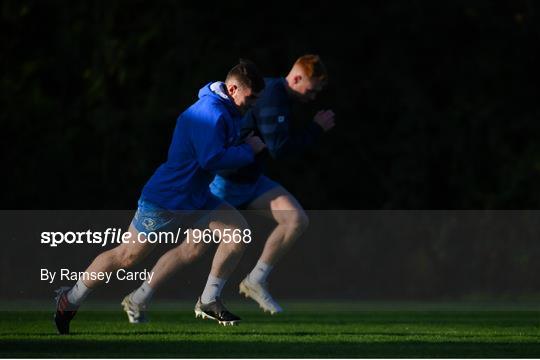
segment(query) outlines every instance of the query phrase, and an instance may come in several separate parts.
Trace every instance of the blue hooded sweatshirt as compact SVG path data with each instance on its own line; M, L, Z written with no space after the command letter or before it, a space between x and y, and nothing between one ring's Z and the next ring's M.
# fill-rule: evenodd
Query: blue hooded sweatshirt
M267 147L268 152L262 152L257 156L256 161L244 167L224 170L219 172L214 181L220 187L225 187L224 183L230 182L240 184L255 184L264 171L264 165L268 157L263 155L268 154L273 158L278 160L301 154L305 150L315 145L324 131L316 122L310 121L304 130L296 133L290 133L289 128L291 114L292 100L286 89L286 80L282 78L265 78L265 88L254 106L248 111L241 124L241 133L240 142L248 134L252 132L261 137Z
M254 159L254 155L249 145L244 143L238 144L240 130L239 126L242 115L227 94L223 83L218 82L208 84L199 91L199 100L192 105L178 117L167 159L156 171L143 188L142 195L145 199L165 209L172 210L194 210L202 208L210 196L209 185L217 171L241 167L250 164Z

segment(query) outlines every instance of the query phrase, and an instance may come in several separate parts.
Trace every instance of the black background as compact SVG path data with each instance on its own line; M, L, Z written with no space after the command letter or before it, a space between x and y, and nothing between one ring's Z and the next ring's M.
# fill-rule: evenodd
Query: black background
M267 76L285 76L296 57L308 52L321 54L330 72L330 84L315 104L296 108L296 128L301 128L320 109L334 109L338 125L316 148L301 157L269 166L268 174L289 189L307 209L536 209L540 202L540 162L537 53L539 41L538 5L531 1L459 1L445 2L413 1L359 2L355 6L333 3L277 4L240 1L215 3L167 1L148 2L134 1L80 2L3 0L1 8L1 96L3 209L133 209L145 182L165 157L177 115L195 100L198 89L211 80L221 80L240 56L252 59Z

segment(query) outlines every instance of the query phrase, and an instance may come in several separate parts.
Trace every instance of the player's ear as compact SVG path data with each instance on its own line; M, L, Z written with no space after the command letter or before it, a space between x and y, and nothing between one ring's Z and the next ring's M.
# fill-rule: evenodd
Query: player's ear
M235 94L238 88L236 84L230 83L231 84L227 85L227 89L230 96L236 95Z
M302 79L302 75L298 74L294 76L294 84L296 84L300 83L300 82Z

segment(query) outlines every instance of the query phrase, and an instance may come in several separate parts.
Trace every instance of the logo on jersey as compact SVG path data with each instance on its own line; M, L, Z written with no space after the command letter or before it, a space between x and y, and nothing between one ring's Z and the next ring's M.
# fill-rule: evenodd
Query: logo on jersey
M284 115L280 115L279 117L278 115L278 123L283 123L285 121L285 117Z

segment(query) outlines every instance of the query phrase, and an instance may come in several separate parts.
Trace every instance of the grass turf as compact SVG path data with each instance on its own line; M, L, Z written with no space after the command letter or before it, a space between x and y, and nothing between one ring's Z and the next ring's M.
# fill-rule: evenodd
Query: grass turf
M157 307L152 308L150 324L128 325L124 312L109 310L95 311L96 307L84 308L72 322L72 334L68 336L55 335L51 311L0 311L0 357L449 357L453 358L476 357L540 357L540 316L536 309L521 310L517 309L451 306L405 306L398 304L390 306L368 306L351 303L312 302L307 304L302 303L284 304L288 312L278 316L267 316L251 305L232 304L228 306L245 320L238 327L222 327L209 320L195 319L190 305Z

